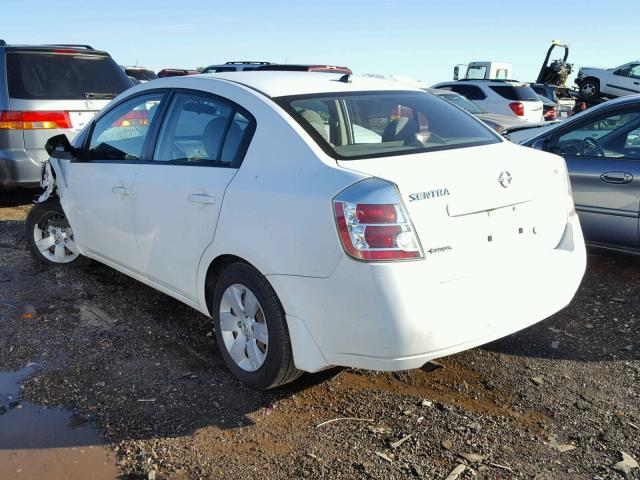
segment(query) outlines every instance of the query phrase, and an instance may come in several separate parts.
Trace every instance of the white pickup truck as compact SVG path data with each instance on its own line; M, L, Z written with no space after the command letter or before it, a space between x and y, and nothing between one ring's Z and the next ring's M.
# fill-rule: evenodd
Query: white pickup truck
M578 73L575 82L579 89L582 96L587 98L603 96L612 97L617 97L640 93L640 59L620 66L615 68L606 69L591 67L581 67Z

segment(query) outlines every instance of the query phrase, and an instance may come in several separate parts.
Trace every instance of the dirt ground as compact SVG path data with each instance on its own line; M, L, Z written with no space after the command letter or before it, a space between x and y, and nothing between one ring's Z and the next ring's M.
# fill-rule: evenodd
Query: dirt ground
M409 372L383 373L338 369L307 376L280 390L258 393L241 384L227 371L217 351L209 319L182 304L96 262L74 269L47 268L36 263L26 250L23 229L31 194L0 196L0 280L0 372L30 371L22 378L18 402L52 411L62 409L97 432L109 457L95 460L95 474L102 472L101 462L115 464L122 479L284 479L405 478L452 479L640 479L640 470L632 465L640 456L640 286L640 258L591 251L587 274L573 303L562 312L518 334ZM14 455L29 453L30 443L9 440L0 446ZM57 437L39 443L37 453L73 446ZM11 413L0 397L0 434ZM16 470L15 478L26 478Z

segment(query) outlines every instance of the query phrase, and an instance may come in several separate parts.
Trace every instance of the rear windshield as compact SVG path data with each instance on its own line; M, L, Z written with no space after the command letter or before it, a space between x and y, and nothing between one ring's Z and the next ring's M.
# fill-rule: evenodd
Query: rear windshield
M145 81L149 81L158 78L156 74L152 70L135 68L137 69L125 69L126 74L130 76L139 80Z
M432 95L424 92L363 92L332 95L313 95L282 97L277 100L312 136L326 152L335 158L344 159L353 159L390 156L467 147L497 143L501 141L491 130L463 111Z
M46 100L65 99L112 98L133 85L120 68L109 56L90 54L68 54L49 52L7 52L7 73L9 94L11 98L24 99L42 99Z
M536 93L530 86L526 85L520 86L506 85L504 86L490 86L489 88L502 97L509 100L516 101L540 101Z

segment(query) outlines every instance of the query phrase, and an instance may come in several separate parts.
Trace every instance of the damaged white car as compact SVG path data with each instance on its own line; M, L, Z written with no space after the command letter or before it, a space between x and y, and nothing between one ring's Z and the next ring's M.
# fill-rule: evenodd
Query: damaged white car
M35 257L48 264L73 265L88 256L178 299L214 319L217 342L226 364L237 377L255 388L271 388L293 380L303 371L315 372L335 365L381 370L416 369L432 358L448 355L505 336L552 315L571 301L585 271L585 247L563 158L510 144L469 114L424 91L377 79L297 72L246 72L162 79L130 89L118 97L70 143L64 136L52 137L46 147L52 157L43 172L45 192L27 217L27 240Z

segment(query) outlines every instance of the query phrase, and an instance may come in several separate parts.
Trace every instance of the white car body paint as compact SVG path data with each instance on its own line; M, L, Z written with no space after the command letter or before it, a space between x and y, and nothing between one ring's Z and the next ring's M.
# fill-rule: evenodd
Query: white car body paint
M50 159L56 175L57 191L82 253L113 267L209 315L205 282L208 267L220 255L235 255L252 264L269 280L285 309L296 367L314 372L335 365L390 371L418 367L433 358L450 354L508 335L550 316L571 302L585 270L586 255L579 221L573 210L563 158L501 141L492 145L362 160L337 161L329 156L295 120L265 95L274 96L308 93L413 90L392 82L362 78L346 84L325 73L245 72L162 79L131 89L113 101L153 88L184 88L217 94L241 105L255 117L258 126L240 169L234 170L185 166L139 165L107 172L104 167L89 171L91 164ZM354 260L345 253L338 238L331 200L348 187L372 176L395 183L426 256L422 259L373 263ZM204 192L216 198L212 204L193 204L187 195ZM109 207L127 201L127 218L115 218ZM110 190L121 183L130 189L129 200L124 200ZM494 242L487 239L516 228L522 232ZM499 185L504 172L509 172L509 189ZM428 196L431 190L447 190L447 194ZM410 201L414 194L423 192L421 201Z

